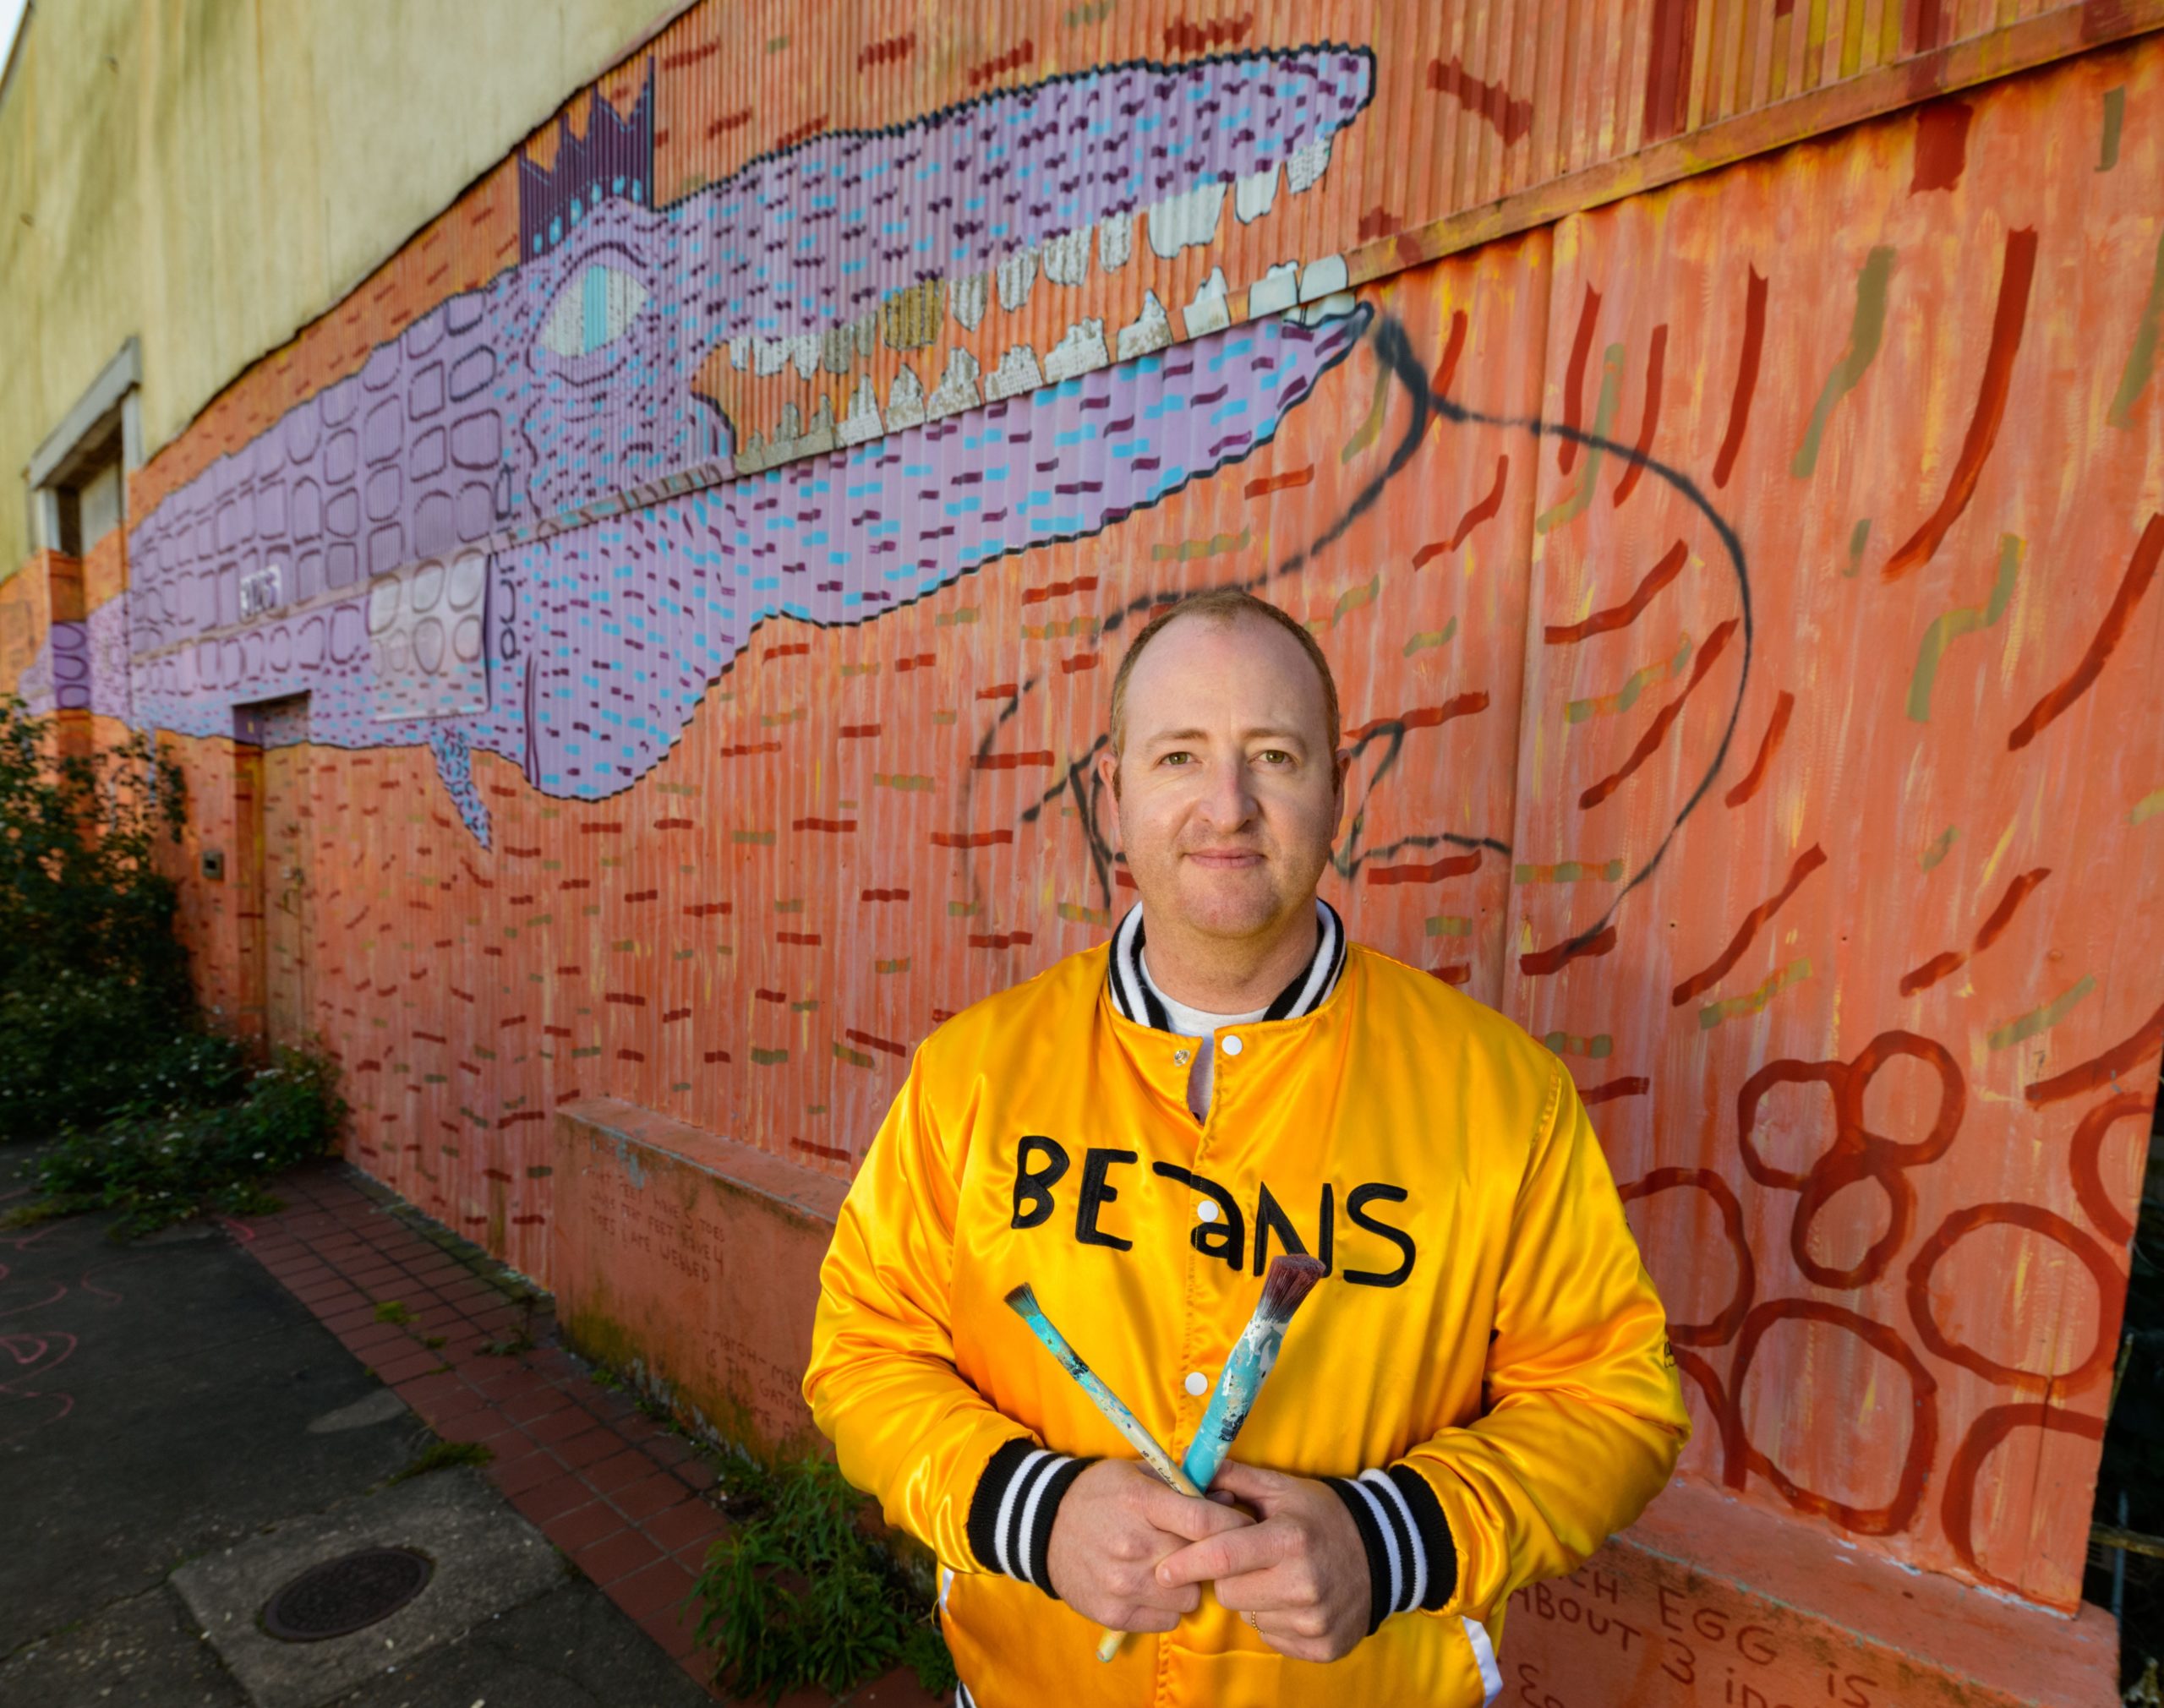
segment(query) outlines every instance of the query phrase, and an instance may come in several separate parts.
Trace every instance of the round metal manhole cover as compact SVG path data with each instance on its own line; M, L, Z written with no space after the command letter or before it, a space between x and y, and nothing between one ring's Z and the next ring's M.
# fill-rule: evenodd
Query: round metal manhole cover
M263 1623L269 1634L288 1642L317 1641L348 1634L385 1619L413 1601L427 1585L434 1570L433 1562L419 1551L403 1547L371 1547L319 1564L290 1581L273 1596L262 1611Z

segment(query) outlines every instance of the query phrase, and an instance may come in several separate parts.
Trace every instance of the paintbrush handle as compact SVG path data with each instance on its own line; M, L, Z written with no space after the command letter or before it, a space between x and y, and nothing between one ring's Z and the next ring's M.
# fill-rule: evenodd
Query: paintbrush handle
M1041 1311L1019 1312L1038 1338L1107 1419L1160 1478L1182 1494L1199 1497L1200 1492L1178 1464L1095 1372L1084 1361Z
M1029 1310L1018 1304L1014 1307L1041 1343L1156 1475L1179 1493L1199 1498L1200 1492L1179 1465L1103 1381L1094 1372L1041 1310ZM1116 1656L1128 1634L1107 1626L1101 1629L1096 1652L1100 1662L1109 1662Z
M1278 1356L1288 1322L1251 1323L1231 1353L1213 1389L1195 1437L1182 1463L1185 1476L1196 1487L1206 1491L1228 1454Z

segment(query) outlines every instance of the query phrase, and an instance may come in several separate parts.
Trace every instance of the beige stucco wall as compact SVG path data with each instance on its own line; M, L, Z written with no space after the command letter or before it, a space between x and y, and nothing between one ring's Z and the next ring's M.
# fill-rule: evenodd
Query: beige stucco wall
M28 550L25 467L41 443L130 335L142 340L144 452L155 451L244 368L328 308L658 19L677 9L672 0L41 0L29 16L0 112L0 577L14 571Z

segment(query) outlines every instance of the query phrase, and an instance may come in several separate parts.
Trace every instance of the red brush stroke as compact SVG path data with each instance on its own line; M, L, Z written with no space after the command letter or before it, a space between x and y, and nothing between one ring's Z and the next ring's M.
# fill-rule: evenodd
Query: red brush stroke
M1431 974L1447 985L1456 986L1470 982L1470 963L1458 962L1440 964L1429 969Z
M2106 1427L2104 1417L2057 1408L2044 1402L2023 1402L1994 1407L1979 1416L1948 1465L1941 1514L1945 1536L1965 1565L1983 1583L2016 1596L2027 1594L2021 1585L1999 1577L1985 1568L1978 1559L1973 1531L1975 1482L1986 1460L2014 1429L2025 1427L2063 1432L2090 1442L2101 1442Z
M1650 1089L1650 1079L1642 1076L1627 1076L1614 1079L1599 1085L1582 1089L1580 1094L1581 1104L1589 1107L1615 1100L1645 1094Z
M1948 951L1936 955L1903 976L1899 987L1900 994L1904 996L1911 996L1939 982L1965 964L1967 957L1963 952Z
M1695 26L1699 8L1697 0L1656 0L1648 34L1649 46L1642 123L1642 143L1649 144L1681 132L1687 123L1690 74L1694 58Z
M1782 745L1795 701L1793 694L1784 690L1779 694L1764 738L1748 774L1724 796L1726 805L1733 808L1740 806L1752 798L1762 784L1772 761Z
M1943 37L1943 0L1906 0L1904 20L1904 56L1928 52L1940 46Z
M1434 882L1471 874L1479 867L1481 856L1478 849L1467 854L1448 857L1427 864L1407 864L1385 867L1369 866L1364 870L1367 881L1372 885L1392 885Z
M1973 110L1965 102L1951 98L1929 102L1917 111L1910 194L1954 188L1966 168L1966 144Z
M1473 690L1456 696L1440 706L1415 708L1393 718L1387 717L1373 719L1347 733L1346 739L1356 743L1394 725L1402 731L1435 727L1460 717L1478 713L1487 709L1491 701L1484 690Z
M1509 469L1509 458L1507 453L1499 455L1495 478L1489 493L1466 511L1447 543L1440 548L1440 551L1451 552L1458 548L1473 531L1500 513ZM1432 548L1424 548L1422 555L1416 557L1414 567L1419 568Z
M1993 446L2009 394L2014 365L2021 343L2037 253L2037 237L2032 227L2007 232L1999 292L1987 357L1974 413L1947 489L1937 510L1889 559L1882 573L1885 581L1896 581L1929 560L1972 498L1983 465Z
M1522 972L1528 976L1544 976L1555 974L1576 958L1600 957L1612 952L1618 942L1617 930L1612 924L1588 938L1570 941L1547 949L1527 952L1520 957Z
M1691 674L1681 692L1663 707L1623 765L1615 772L1585 790L1579 799L1582 810L1590 810L1605 800L1656 751L1691 694L1721 654L1740 625L1740 619L1730 619L1718 626L1711 634L1695 663Z
M1748 948L1757 930L1772 918L1811 874L1828 862L1822 848L1815 844L1798 857L1784 887L1773 896L1751 910L1721 955L1708 967L1679 984L1672 991L1672 1006L1680 1007L1714 985L1732 969Z
M1595 613L1577 624L1544 626L1544 641L1549 646L1575 644L1592 636L1626 628L1641 615L1654 597L1677 578L1688 559L1686 543L1679 538L1643 578L1628 598L1620 604Z
M2079 1204L2098 1231L2116 1245L2123 1246L2134 1236L2136 1224L2121 1212L2101 1181L2101 1148L2110 1129L2121 1121L2137 1116L2143 1117L2145 1136L2148 1118L2154 1111L2154 1098L2130 1091L2103 1102L2085 1113L2072 1137L2068 1166Z
M2020 750L2061 715L2092 685L2123 636L2136 608L2153 581L2164 548L2164 516L2152 515L2136 547L2127 571L2100 627L2074 672L2042 697L2008 736L2008 750Z
M1653 330L1649 344L1645 385L1646 401L1635 449L1642 459L1649 456L1659 419L1664 387L1665 349L1669 325L1664 322ZM1612 506L1620 508L1635 489L1645 465L1641 460L1630 462L1612 492Z
M1559 470L1566 475L1574 467L1579 445L1573 434L1582 428L1583 384L1601 298L1589 283L1585 286L1580 315L1566 369L1565 385L1563 424L1567 431L1562 437L1559 450Z
M1315 472L1311 465L1307 467L1277 475L1260 477L1249 481L1244 486L1244 496L1251 500L1276 492L1303 487L1311 483Z
M2022 874L2013 880L2006 893L1976 934L1974 946L1976 952L1981 952L1990 947L2003 931L2026 897L2050 875L2050 868L2038 868Z
M1467 340L1468 324L1467 312L1461 308L1453 311L1450 331L1442 358L1430 382L1431 392L1439 396L1446 396Z
M2164 1007L2161 1007L2138 1031L2118 1045L2089 1061L2051 1078L2031 1083L2025 1089L2025 1097L2031 1106L2040 1108L2107 1085L2119 1074L2164 1050Z
M930 837L931 846L943 848L970 849L1008 844L1014 841L1012 829L1001 828L989 831L956 832L932 832Z
M1531 132L1534 108L1530 98L1511 97L1500 80L1490 84L1472 75L1456 56L1448 61L1431 60L1427 71L1427 87L1454 97L1462 107L1489 121L1507 148Z
M1716 460L1713 478L1717 488L1726 487L1748 426L1762 352L1768 281L1751 269L1748 270L1745 332L1726 433Z

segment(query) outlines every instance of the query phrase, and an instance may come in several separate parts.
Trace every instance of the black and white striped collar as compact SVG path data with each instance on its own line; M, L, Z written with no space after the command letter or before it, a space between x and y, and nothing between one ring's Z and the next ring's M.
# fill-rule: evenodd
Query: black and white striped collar
M1107 980L1112 1003L1123 1018L1168 1033L1175 1030L1163 1003L1143 971L1142 955L1145 942L1143 907L1139 903L1122 919L1112 936ZM1316 1009L1334 991L1345 964L1347 938L1341 916L1319 897L1315 903L1320 930L1316 951L1309 964L1281 991L1261 1017L1265 1022L1303 1017Z

